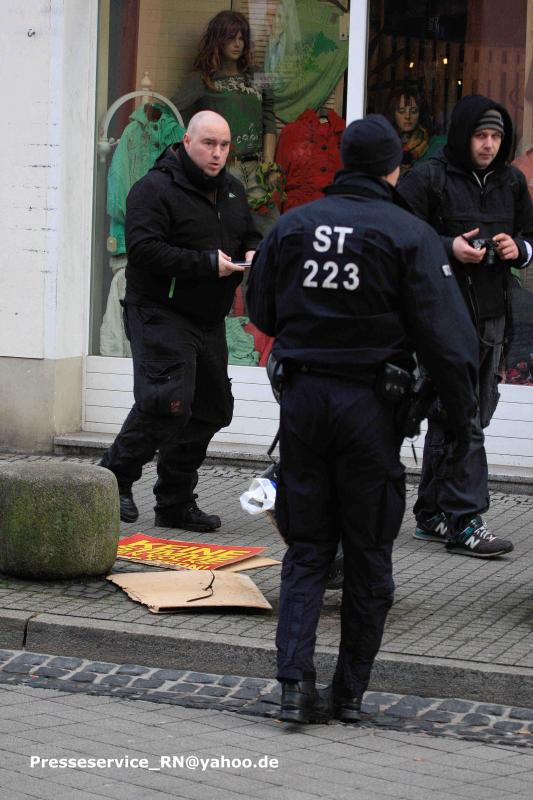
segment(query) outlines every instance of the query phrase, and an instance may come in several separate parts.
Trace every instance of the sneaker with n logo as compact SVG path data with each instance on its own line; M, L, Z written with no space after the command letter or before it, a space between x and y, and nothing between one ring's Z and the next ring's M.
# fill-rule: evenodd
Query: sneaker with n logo
M446 548L450 552L481 558L490 558L500 556L511 552L514 548L513 544L509 541L501 539L489 531L480 515L476 515L465 528L454 540L447 543Z
M422 540L439 542L445 545L447 537L447 524L445 516L443 512L438 512L430 518L426 520L417 519L417 525L413 537Z

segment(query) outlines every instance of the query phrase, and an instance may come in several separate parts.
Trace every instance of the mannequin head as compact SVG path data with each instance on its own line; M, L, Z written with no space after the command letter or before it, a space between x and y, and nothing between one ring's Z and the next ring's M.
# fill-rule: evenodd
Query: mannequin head
M216 72L223 71L239 73L245 72L251 67L253 60L251 48L249 24L245 16L237 12L227 11L221 11L209 21L199 43L199 53L195 61L194 68L201 72L207 84L211 84L213 76Z
M420 120L422 109L422 99L418 92L413 87L405 86L401 86L392 90L388 99L386 115L400 136L406 137L412 134L420 124Z

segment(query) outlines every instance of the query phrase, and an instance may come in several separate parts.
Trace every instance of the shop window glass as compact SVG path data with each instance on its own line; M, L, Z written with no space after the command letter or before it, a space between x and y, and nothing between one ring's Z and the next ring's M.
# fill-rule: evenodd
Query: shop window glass
M385 113L397 129L404 148L403 172L414 169L444 146L453 106L465 95L478 94L489 96L506 107L515 124L514 162L524 173L533 198L533 39L525 35L533 27L533 0L508 0L503 4L497 0L370 0L367 87L367 112ZM508 383L533 386L533 267L516 272L518 278L512 290L513 316L508 330L509 344L506 363L502 368L502 379Z
M339 143L345 124L345 96L348 55L348 0L241 0L232 2L169 0L100 0L97 112L99 127L97 133L90 353L99 355L128 357L131 351L123 328L120 302L124 295L127 257L124 236L124 202L132 183L148 171L161 150L180 139L193 112L209 107L227 117L232 130L232 147L227 166L246 186L249 203L260 231L266 233L280 213L320 195L340 165ZM250 27L252 57L240 61L237 73L229 76L224 68L212 70L214 48L201 38L211 20L222 10L243 14ZM226 325L231 364L264 365L272 343L251 325L247 317L244 287L239 287Z

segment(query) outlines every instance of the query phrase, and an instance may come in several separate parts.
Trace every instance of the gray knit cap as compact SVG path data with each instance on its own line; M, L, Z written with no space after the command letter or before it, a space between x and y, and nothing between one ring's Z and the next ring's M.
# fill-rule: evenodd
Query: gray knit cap
M489 109L483 113L483 114L477 122L473 132L474 134L483 129L489 129L498 131L503 137L505 132L503 118L500 112L496 109Z

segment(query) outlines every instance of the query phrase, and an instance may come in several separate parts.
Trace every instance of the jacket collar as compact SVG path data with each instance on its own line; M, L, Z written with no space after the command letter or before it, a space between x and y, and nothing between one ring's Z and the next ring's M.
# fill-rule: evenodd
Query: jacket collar
M364 173L360 173L344 169L337 172L335 176L334 183L324 189L324 193L328 195L356 195L388 201L393 201L394 197L394 188L384 180Z
M300 124L302 123L312 128L320 129L328 126L324 126L320 119L320 115L313 109L307 109L301 113L294 122L296 124ZM346 126L345 121L332 109L327 109L325 115L327 118L329 125L329 132L335 134L342 133Z
M447 155L446 151L443 149L429 160L433 159L442 163L448 173L466 176L478 184L483 185L490 176L499 176L507 169L506 165L500 162L495 164L494 162L484 171L483 176L472 169L467 169L454 163Z
M171 145L158 157L152 169L169 173L174 181L182 187L188 190L193 191L205 197L208 193L214 189L207 185L204 189L192 182L187 174L179 154L182 145L180 143ZM229 177L224 169L222 177L216 188L221 189L227 187L229 183Z

